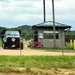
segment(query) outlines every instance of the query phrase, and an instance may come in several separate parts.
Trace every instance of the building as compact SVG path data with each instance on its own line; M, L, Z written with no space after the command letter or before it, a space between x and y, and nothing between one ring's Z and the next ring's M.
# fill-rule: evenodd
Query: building
M32 26L32 28L34 31L34 42L42 42L40 43L44 46L42 47L50 47L50 48L54 47L54 42L53 33L54 35L53 28L53 22L52 21L49 21L45 22L35 25ZM71 27L71 26L59 23L55 22L55 28L56 32L55 30L56 42L56 47L63 47L61 46L65 47L65 32L64 34L65 30L66 29L70 29Z

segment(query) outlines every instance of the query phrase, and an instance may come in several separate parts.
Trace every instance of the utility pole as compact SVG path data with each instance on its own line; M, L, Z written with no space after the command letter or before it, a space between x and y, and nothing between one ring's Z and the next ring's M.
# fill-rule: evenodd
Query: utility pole
M45 0L43 0L43 6L44 18L44 22L46 22L46 16L45 5Z
M54 6L54 0L52 0L52 9L53 21L53 26L54 38L54 47L56 47L56 40L55 29L55 17Z

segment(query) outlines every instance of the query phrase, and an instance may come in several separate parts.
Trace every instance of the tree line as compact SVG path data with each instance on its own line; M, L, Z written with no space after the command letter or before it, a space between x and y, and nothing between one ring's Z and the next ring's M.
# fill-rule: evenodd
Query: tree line
M1 34L2 30L7 30L5 29L12 30L21 30L21 32L23 36L23 38L28 39L26 40L31 39L33 38L33 34L34 32L32 28L32 26L28 25L23 25L21 26L20 26L12 28L0 27L0 32ZM68 43L70 40L70 39L74 40L75 38L75 31L74 30L72 31L65 31L65 39Z

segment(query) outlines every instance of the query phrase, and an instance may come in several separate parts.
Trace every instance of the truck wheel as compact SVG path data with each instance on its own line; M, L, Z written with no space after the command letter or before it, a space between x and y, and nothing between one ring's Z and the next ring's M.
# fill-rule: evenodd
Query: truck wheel
M3 43L2 44L3 49L6 49L6 45L7 44Z
M23 49L23 43L21 43L21 49Z

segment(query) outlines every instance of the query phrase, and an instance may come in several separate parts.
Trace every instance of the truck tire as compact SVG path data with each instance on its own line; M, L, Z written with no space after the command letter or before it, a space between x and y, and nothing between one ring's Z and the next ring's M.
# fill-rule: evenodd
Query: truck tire
M7 44L3 43L2 44L3 49L6 49L6 45Z

